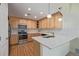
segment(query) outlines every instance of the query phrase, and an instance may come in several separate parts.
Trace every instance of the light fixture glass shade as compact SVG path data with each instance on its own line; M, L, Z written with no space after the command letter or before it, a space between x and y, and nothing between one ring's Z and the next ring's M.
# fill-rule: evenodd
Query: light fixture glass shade
M43 14L43 12L40 12L40 14Z
M35 20L37 17L38 16L34 16Z
M52 17L50 13L49 15L48 13L47 18L51 18Z
M60 21L62 21L62 18L57 19Z
M31 11L31 8L28 8L28 11Z
M26 13L25 16L28 16Z

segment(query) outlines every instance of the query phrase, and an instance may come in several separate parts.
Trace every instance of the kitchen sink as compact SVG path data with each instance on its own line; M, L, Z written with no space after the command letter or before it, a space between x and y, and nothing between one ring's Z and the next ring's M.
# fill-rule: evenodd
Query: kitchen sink
M43 38L54 38L56 36L43 36Z
M54 34L49 35L51 34L44 34L44 33L40 35L44 38L54 38L55 37Z
M41 34L41 36L46 36L48 34Z

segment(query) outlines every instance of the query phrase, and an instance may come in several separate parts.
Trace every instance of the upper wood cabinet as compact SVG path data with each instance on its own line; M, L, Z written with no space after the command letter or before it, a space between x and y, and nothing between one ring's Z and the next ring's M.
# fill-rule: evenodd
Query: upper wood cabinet
M28 18L28 20L22 19L20 19L20 24L27 25L27 28L30 29L36 29L37 27L37 22L33 20L29 20Z
M49 28L49 23L47 19L42 19L44 20L39 20L39 28L41 29L45 29Z
M62 18L62 14L60 12L56 12L58 13L53 14L51 18L52 19L47 19L46 17L40 20L39 21L39 28L42 29L54 29L52 28L57 29L61 29L63 24L62 21L59 21L59 18Z
M17 26L19 23L19 19L15 17L9 17L9 21L10 21L11 28L17 28Z
M62 21L58 21L60 20L58 19L63 17L61 13L59 12L53 14L52 15L51 19L47 19L47 17L43 18L38 21L26 18L26 19L15 17L9 17L11 26L13 28L18 28L16 27L20 24L21 25L27 25L27 28L30 29L38 29L36 28L43 29L54 29L52 28L56 29L60 29L64 26L63 25Z
M57 13L55 16L55 28L61 29L63 26L63 22L62 21L64 20L60 21L58 20L63 17L61 13Z
M16 17L10 17L9 20L10 18L9 22L10 20L10 24L12 28L17 28L19 24L20 25L27 25L27 28L30 29L36 29L37 27L37 21L36 21L29 19L24 19Z

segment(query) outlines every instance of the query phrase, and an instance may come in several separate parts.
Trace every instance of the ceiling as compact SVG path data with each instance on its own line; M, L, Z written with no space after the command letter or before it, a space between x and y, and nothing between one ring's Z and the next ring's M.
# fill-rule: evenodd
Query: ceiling
M15 16L24 18L28 18L36 20L38 20L46 16L47 16L48 12L49 8L48 10L49 6L48 8L48 3L10 3L8 4L9 12L9 16ZM57 9L61 7L61 10L59 11L63 12L61 11L68 12L72 9L69 8L71 8L71 4L64 3L66 4L62 3L61 4L59 3L51 3L50 6L50 13L52 14L58 11L60 9ZM26 16L25 15L26 13L30 13L30 15ZM28 8L31 8L31 11L28 11ZM43 12L43 14L40 14L40 12ZM36 16L37 16L37 18L33 18Z

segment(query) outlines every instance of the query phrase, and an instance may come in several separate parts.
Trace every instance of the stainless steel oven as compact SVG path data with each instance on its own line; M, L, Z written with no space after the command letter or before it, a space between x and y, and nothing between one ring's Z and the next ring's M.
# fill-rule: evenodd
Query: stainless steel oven
M27 41L28 36L27 31L27 25L18 25L18 35L19 39L18 43L25 43L23 42Z

